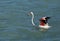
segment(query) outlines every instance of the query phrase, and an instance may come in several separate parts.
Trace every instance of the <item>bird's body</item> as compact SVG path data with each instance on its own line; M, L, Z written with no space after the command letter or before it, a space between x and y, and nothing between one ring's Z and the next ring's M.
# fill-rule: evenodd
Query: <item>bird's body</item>
M43 25L45 26L40 25L38 26L42 29L50 29L48 28L52 27L47 24Z
M48 19L51 17L42 17L40 20L40 22L39 27L45 29L51 28L50 27L48 23Z
M40 19L40 23L38 27L42 29L49 29L50 27L48 24L48 19L51 17L44 17ZM32 20L31 18L32 24L34 27L35 25L34 20L34 16L33 12L30 12L31 16L32 14Z

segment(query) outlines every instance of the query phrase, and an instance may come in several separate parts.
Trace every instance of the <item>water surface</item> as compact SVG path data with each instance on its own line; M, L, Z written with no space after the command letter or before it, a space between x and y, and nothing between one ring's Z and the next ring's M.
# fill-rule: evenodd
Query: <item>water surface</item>
M60 41L60 13L59 15L60 11L60 0L0 0L0 41ZM34 27L33 26L31 23L31 16L26 15L31 11L34 12L35 18L34 20L36 25L38 26L39 24L39 19L44 16L50 16L51 18L49 21L49 23L52 27L47 31L46 32L42 32L38 30Z

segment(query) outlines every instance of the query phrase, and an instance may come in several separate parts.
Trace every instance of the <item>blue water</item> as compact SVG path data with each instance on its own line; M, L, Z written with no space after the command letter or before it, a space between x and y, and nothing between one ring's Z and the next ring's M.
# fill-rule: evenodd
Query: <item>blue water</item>
M60 41L60 0L0 0L0 41ZM49 21L49 23L52 27L45 32L42 32L38 30L34 27L33 26L31 23L31 16L28 16L28 14L30 11L34 12L35 18L34 20L36 25L38 26L39 24L39 19L44 16L50 16L51 18Z

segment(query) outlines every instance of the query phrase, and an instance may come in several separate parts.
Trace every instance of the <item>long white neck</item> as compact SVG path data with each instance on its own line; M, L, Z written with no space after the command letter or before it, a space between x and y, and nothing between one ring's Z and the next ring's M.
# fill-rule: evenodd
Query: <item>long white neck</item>
M33 12L31 12L32 16L32 17L31 21L33 26L35 26L34 20L34 16Z

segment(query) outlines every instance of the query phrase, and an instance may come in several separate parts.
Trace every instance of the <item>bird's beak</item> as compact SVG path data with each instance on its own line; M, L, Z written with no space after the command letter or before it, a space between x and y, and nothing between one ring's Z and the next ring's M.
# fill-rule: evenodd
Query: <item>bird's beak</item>
M30 16L29 12L27 15Z
M32 14L28 13L28 17L29 16Z

